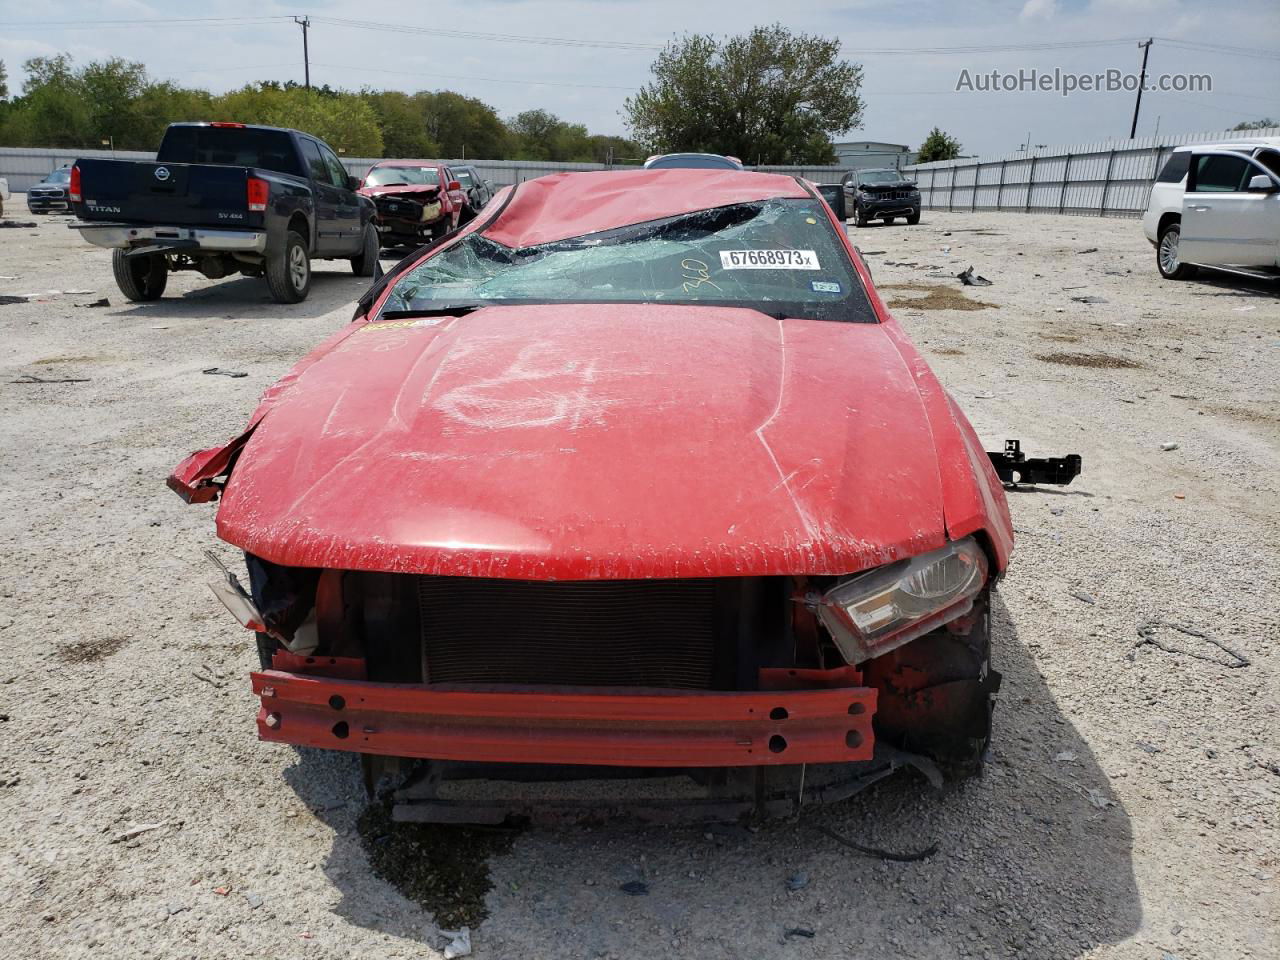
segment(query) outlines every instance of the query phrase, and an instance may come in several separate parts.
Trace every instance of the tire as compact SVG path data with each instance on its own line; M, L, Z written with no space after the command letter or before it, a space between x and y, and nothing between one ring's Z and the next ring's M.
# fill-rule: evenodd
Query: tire
M869 222L861 208L855 205L854 215L855 219L855 226L859 228L865 228Z
M950 626L960 629L941 628L865 664L866 683L878 688L878 705L874 723L877 738L901 749L932 758L949 779L960 779L980 774L990 740L992 712L1002 676L991 667L990 622L990 591L978 595L970 614Z
M375 272L376 265L380 255L380 239L377 231L371 223L365 226L363 248L360 255L349 260L354 274L361 277L372 277Z
M905 220L908 225L915 225L919 224L921 215L919 211L906 217Z
M281 250L266 261L266 275L270 293L275 301L281 303L298 303L308 296L311 280L310 258L303 237L291 229L286 236L286 240Z
M1180 243L1180 222L1175 222L1167 225L1160 233L1156 249L1157 267L1162 277L1173 280L1186 280L1194 276L1198 268L1194 265L1182 263L1178 257L1178 250Z
M113 273L118 287L128 300L136 302L153 301L161 297L166 287L168 273L167 264L162 254L150 254L128 257L123 249L114 249L112 257Z

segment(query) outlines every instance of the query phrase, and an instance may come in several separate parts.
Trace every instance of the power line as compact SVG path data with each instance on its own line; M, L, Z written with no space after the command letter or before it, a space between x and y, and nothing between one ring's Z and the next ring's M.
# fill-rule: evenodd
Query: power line
M523 78L517 79L468 76L449 73L436 73L413 71L391 70L378 68L356 67L344 64L323 63L316 60L316 65L341 70L354 70L358 72L369 72L420 77L442 77L446 79L513 84L525 86L532 85L575 88L635 91L637 87L545 81L541 81Z
M1176 40L1162 37L1154 37L1162 42L1176 47L1206 52L1220 53L1235 56L1243 56L1264 59L1280 60L1280 53L1254 48L1240 47L1216 44L1210 44L1193 41Z
M590 40L571 38L461 31L411 25L364 21L318 16L314 20L321 23L351 28L391 33L440 36L463 39L587 48L595 48L625 51L653 51L663 49L661 45L643 44L618 41Z

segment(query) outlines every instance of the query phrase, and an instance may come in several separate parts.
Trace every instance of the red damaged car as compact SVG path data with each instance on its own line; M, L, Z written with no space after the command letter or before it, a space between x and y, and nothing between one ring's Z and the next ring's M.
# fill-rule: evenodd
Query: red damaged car
M422 761L395 815L418 820L499 819L524 801L499 795L498 782L647 775L678 784L679 808L719 817L841 798L907 764L928 774L974 772L984 753L999 676L990 661L990 597L1014 546L1002 480L1067 483L1079 471L1079 457L1027 460L1016 447L988 455L962 413L884 306L843 227L807 182L779 175L703 170L560 173L504 190L471 224L403 262L362 298L354 319L267 391L246 429L227 445L192 455L168 483L192 503L219 498L217 534L246 554L249 591L226 571L214 589L260 643L258 734L266 740ZM459 778L487 784L465 796L446 789Z
M417 246L443 236L474 216L467 193L448 167L435 162L422 160L386 160L373 165L366 174L358 192L372 199L375 207L374 222L384 247L404 245Z

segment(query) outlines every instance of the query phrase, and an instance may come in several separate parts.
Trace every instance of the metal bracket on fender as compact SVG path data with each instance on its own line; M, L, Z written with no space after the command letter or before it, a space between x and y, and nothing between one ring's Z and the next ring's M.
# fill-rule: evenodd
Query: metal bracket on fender
M1082 457L1078 454L1070 454L1064 457L1028 458L1021 452L1019 440L1006 440L1004 450L999 452L988 451L988 456L1000 480L1006 484L1046 484L1067 485L1082 472Z

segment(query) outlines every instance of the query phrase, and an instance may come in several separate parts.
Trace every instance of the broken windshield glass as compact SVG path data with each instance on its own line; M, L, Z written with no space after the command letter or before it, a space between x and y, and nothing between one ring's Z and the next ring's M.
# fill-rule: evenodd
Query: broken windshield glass
M382 311L402 316L417 311L443 312L452 304L472 306L476 304L646 302L670 304L749 307L773 315L850 322L877 322L863 287L824 209L814 200L775 199L718 207L525 248L505 247L475 232L407 272L395 285Z

